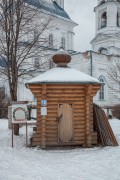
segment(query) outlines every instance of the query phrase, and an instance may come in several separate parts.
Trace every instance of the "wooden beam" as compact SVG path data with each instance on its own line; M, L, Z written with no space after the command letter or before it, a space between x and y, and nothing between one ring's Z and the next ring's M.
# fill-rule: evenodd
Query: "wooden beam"
M46 116L41 116L41 148L44 148L42 149L46 148ZM47 86L48 85L44 84L42 86L42 99L46 99L47 90Z
M90 112L91 108L90 109L91 102L92 88L93 88L92 85L90 85L86 87L86 120L85 125L86 123L85 128L85 146L87 147L91 147L92 141L90 131L91 130L90 127L90 120L91 110Z

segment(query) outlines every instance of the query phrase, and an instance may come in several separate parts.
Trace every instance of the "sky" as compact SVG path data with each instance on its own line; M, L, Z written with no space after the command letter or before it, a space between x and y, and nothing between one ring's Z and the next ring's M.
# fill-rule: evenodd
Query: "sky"
M94 8L97 4L98 0L64 0L65 5L65 9L68 14L69 14L70 18L78 24L78 25L74 30L75 34L74 45L74 49L78 51L83 51L90 50L91 48L90 42L95 36L95 13L93 12Z

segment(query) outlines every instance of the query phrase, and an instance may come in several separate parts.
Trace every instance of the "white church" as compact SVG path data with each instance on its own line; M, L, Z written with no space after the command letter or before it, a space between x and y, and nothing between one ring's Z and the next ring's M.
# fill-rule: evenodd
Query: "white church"
M114 105L118 103L119 103L120 93L120 79L117 85L113 80L111 80L109 75L108 74L112 66L116 64L116 63L120 63L120 1L118 0L99 0L97 5L94 9L94 10L96 17L96 31L94 39L91 41L92 49L91 51L86 51L86 53L78 53L73 55L73 60L71 64L71 66L88 74L94 77L95 77L105 84L101 88L101 89L95 98L94 101L101 106L107 106Z
M55 65L51 62L51 58L49 58L61 47L62 47L67 51L70 53L74 53L74 35L75 37L74 30L75 26L77 26L77 23L71 20L70 16L67 13L64 9L64 0L33 0L29 2L33 7L37 7L45 16L47 19L51 14L52 20L51 22L50 20L49 27L43 32L42 36L49 40L44 45L46 48L44 52L44 54L45 52L48 56L44 59L40 57L39 57L32 59L33 63L33 66L40 65L41 63L41 61L46 61L46 58L49 60L50 63L48 63L43 66L41 66L41 70L37 73L35 74L36 76L40 73L42 73L53 67ZM29 101L34 101L34 97L33 96L29 90L25 88L25 83L29 80L27 79L23 79L22 82L24 81L23 85L20 83L18 90L18 101L22 100ZM39 24L37 24L37 31L39 31ZM50 57L49 56L50 53Z
M109 68L114 65L116 61L120 63L120 0L99 0L97 5L94 10L96 17L96 32L95 36L91 42L92 50L84 52L76 52L74 49L74 29L77 25L77 23L71 20L70 16L66 12L64 8L64 0L44 0L46 3L42 3L43 0L33 0L31 5L36 7L40 10L46 14L51 14L52 18L51 27L50 29L45 31L44 34L48 40L48 44L46 44L47 49L46 53L50 52L52 56L61 46L72 55L72 61L70 66L75 68L88 74L98 79L105 84L101 88L101 89L95 98L94 102L102 106L111 105L117 104L119 102L118 97L120 97L120 92L115 92L112 87L120 88L116 83L112 82L108 75ZM25 88L26 79L24 79L24 84L19 87L18 92L18 100L34 101L34 97L29 90ZM41 59L39 57L33 59L34 65L40 64ZM47 70L46 66L43 71L43 72ZM50 65L49 68L53 68Z

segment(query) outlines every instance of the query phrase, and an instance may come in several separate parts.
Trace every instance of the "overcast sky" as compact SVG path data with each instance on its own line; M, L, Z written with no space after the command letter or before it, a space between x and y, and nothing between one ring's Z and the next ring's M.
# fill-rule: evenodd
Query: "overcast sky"
M95 34L95 13L93 12L94 8L97 4L97 0L64 0L65 4L65 9L67 13L68 13L72 20L73 20L78 24L77 28L76 26L74 31L75 33L75 38L74 45L75 43L74 49L78 51L83 51L91 49L90 41L94 38Z

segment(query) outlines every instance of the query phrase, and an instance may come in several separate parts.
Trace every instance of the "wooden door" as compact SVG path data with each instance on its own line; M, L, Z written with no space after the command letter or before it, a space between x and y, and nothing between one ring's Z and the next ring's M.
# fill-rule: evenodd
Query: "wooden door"
M66 104L59 104L58 109L58 131L59 129L58 136L59 142L65 142L63 143L70 142L73 140L73 109L72 104L68 104L64 103Z

